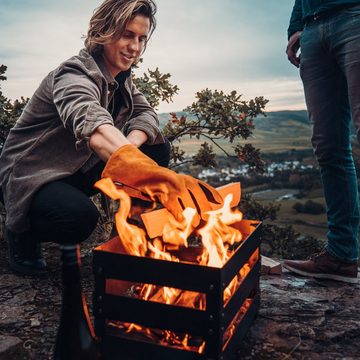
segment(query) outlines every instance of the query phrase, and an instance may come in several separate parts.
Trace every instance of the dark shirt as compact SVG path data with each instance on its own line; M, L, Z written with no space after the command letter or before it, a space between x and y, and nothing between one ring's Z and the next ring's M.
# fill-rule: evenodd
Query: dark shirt
M360 0L295 0L295 3L292 12L288 29L288 39L294 33L298 31L302 31L306 22L311 19L321 14L331 11L348 7L354 5L360 4Z
M115 79L119 85L115 91L114 95L111 98L108 105L108 110L114 120L115 120L119 113L121 108L125 106L124 97L123 99L124 85L125 81L127 77L132 75L128 72L122 72L117 76L116 75Z

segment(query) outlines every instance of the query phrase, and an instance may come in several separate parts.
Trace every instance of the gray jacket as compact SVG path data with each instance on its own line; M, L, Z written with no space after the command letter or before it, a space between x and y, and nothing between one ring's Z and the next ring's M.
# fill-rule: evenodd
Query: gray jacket
M62 63L58 68L48 74L37 89L9 134L0 157L0 185L2 189L7 213L6 226L14 232L23 232L29 227L27 215L34 193L45 184L71 175L99 159L88 146L89 138L96 128L103 124L113 124L126 135L133 129L143 130L148 136L147 145L163 143L164 139L161 133L157 116L146 100L143 94L137 90L129 75L120 89L124 103L114 121L107 109L109 102L119 85L108 71L101 57L95 59L84 48L79 54Z

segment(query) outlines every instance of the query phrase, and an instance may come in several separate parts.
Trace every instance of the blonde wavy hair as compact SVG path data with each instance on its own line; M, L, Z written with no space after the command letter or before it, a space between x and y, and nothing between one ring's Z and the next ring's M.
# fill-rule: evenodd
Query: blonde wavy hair
M142 15L150 19L150 30L148 38L151 36L156 26L155 14L156 12L156 5L153 0L105 0L95 11L90 20L89 27L84 43L87 50L93 55L101 53L103 49L103 45L121 37L126 28L128 22L138 15Z

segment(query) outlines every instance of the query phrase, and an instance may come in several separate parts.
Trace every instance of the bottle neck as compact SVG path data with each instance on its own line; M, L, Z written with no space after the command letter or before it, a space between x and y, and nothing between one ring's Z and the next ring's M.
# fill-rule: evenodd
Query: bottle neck
M81 264L80 257L80 245L76 244L76 245L60 245L62 264L62 271L63 283L64 287L69 286L80 283L80 268Z
M62 316L65 321L73 322L74 313L76 313L76 317L81 317L87 324L90 333L94 338L94 332L91 324L86 301L85 297L83 293L81 284L80 267L81 263L80 258L80 245L60 245L62 262L63 295L62 310Z

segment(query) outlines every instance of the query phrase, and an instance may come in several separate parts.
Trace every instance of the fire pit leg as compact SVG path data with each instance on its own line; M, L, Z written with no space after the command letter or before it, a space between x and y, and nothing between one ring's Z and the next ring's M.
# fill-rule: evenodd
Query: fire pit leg
M207 309L209 322L209 326L207 334L207 340L205 350L206 357L211 360L217 358L217 354L220 354L222 349L222 341L223 331L220 326L222 322L222 315L219 311L219 309L223 309L223 299L222 290L219 281L218 283L210 285L209 291L207 292L206 297Z
M62 277L63 283L62 306L60 323L57 334L54 355L54 360L96 360L101 359L90 320L84 295L81 288L80 269L80 245L65 245L60 247L62 258Z
M95 287L93 295L93 302L94 322L95 332L96 336L100 342L105 334L105 319L102 308L106 285L106 280L104 275L103 268L94 264L94 277L96 286Z

